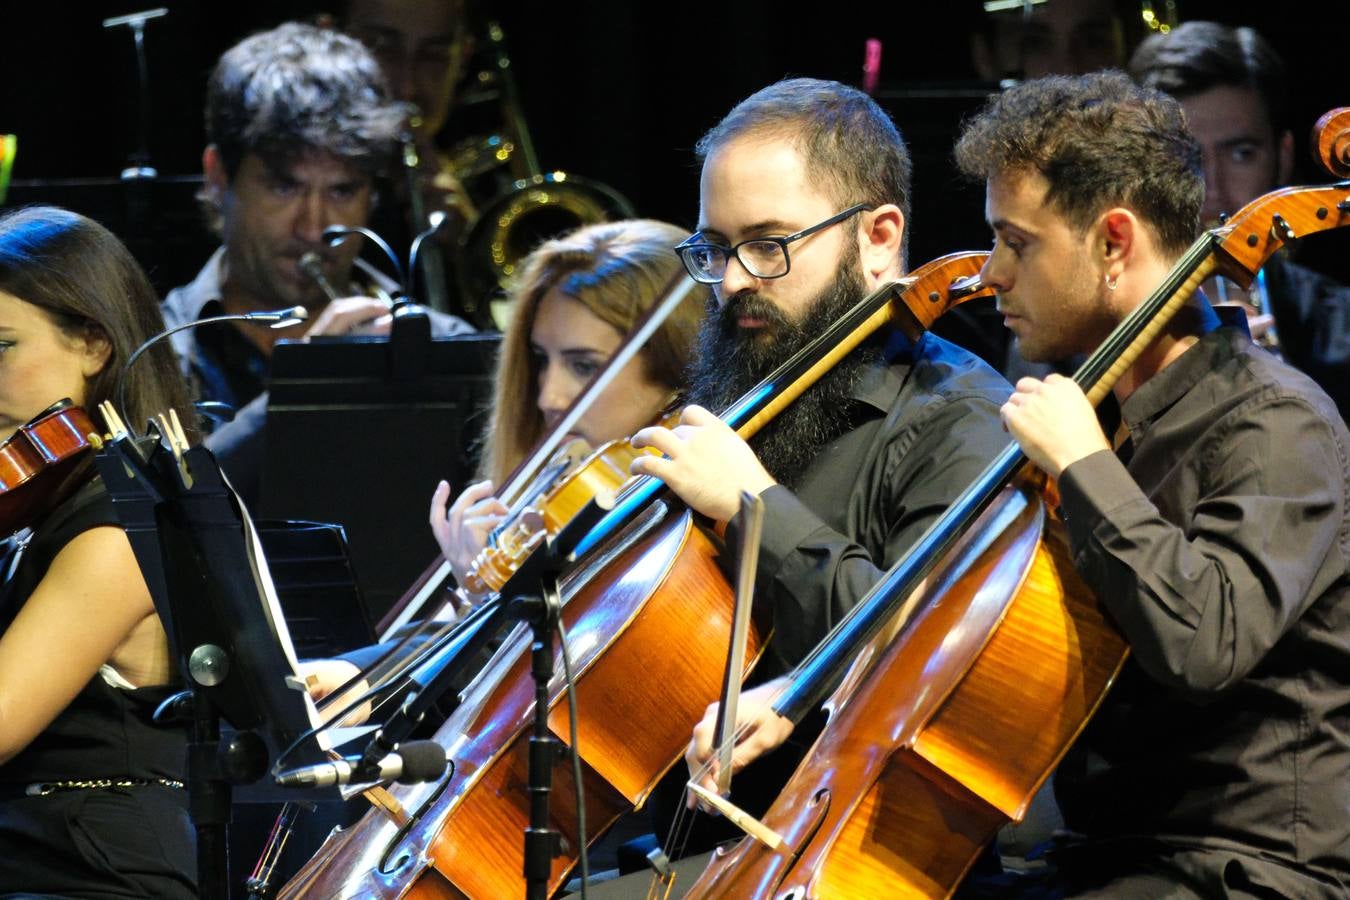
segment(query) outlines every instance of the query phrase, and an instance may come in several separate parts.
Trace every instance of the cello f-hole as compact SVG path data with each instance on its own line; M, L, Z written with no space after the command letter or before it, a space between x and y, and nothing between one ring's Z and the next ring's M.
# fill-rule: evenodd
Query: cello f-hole
M389 876L393 876L399 873L409 865L413 859L412 854L408 851L404 850L396 858L387 864L383 861L378 871L383 875Z
M395 852L422 818L448 787L454 773L453 763L439 785L407 819L389 841L377 867L377 871L384 875L394 875L408 865L413 856L405 850L397 859L391 860Z

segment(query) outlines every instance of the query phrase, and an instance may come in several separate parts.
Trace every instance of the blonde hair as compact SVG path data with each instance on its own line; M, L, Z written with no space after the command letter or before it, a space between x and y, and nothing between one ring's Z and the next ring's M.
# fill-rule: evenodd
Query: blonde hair
M484 436L481 473L499 487L545 433L544 420L537 407L538 365L531 348L531 334L539 301L550 289L556 289L625 335L641 315L656 303L682 266L672 248L688 235L675 225L653 220L627 220L586 226L540 245L525 260L511 291L516 306L504 333L497 367L494 408ZM708 295L696 291L667 319L639 353L647 379L671 389L672 396L683 391L698 327Z

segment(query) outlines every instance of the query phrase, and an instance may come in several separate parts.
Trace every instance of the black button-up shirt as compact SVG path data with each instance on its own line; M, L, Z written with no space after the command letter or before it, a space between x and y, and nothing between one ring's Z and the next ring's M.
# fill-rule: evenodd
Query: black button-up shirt
M974 481L1009 440L998 412L1012 391L1005 380L975 355L929 333L912 343L899 333L890 336L879 365L864 370L851 395L849 429L825 446L791 487L776 485L759 494L765 506L756 589L757 600L772 610L774 635L751 679L761 683L791 670L901 557L936 518ZM820 717L807 717L788 744L751 765L733 781L732 802L758 816L775 798L821 725ZM680 765L665 778L649 804L658 836L668 833L671 814L682 805L686 774ZM686 849L695 853L736 835L726 821L701 818ZM738 516L728 524L728 542L735 541Z
M1009 440L998 413L1012 391L1005 380L974 355L929 333L913 344L896 333L885 350L885 364L865 371L853 393L853 424L847 432L824 447L791 489L776 485L761 494L765 506L758 579L760 595L772 604L775 635L769 646L770 664L760 676L780 674L802 660L964 489L968 487Z
M1106 450L1068 466L1059 484L1076 566L1128 639L1133 655L1101 708L1060 768L1055 787L1068 826L1116 855L1141 842L1208 860L1230 885L1235 873L1286 896L1336 895L1350 886L1350 531L1350 438L1334 404L1309 379L1252 344L1241 328L1217 327L1128 398L1120 409L1134 448L1127 463Z

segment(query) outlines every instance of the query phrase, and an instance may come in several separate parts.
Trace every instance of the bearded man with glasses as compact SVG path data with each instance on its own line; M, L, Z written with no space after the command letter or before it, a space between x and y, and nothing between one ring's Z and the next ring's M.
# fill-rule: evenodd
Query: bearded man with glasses
M634 443L659 449L666 457L645 456L632 470L659 477L695 510L737 529L738 498L743 489L759 496L765 506L757 592L773 616L774 637L754 677L763 684L742 696L738 718L759 734L769 734L781 720L768 708L780 677L802 659L1007 443L997 412L1012 390L997 373L972 354L929 334L914 342L887 330L862 343L747 444L710 412L723 409L869 293L903 275L911 168L908 150L890 118L866 94L838 83L797 78L772 85L740 103L697 144L702 164L699 231L676 248L692 278L712 287L691 381L691 402L675 429L655 427L639 431ZM732 799L753 812L764 810L794 762L790 755L766 758L736 783ZM685 778L678 772L669 788L676 798ZM798 728L794 739L810 742L810 728ZM699 729L710 732L714 710Z

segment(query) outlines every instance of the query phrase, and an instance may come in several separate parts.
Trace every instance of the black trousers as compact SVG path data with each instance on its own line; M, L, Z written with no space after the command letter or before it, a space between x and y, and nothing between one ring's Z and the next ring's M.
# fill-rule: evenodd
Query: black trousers
M195 835L188 816L186 791L157 785L68 791L42 796L0 801L0 897L52 896L101 900L105 898L196 898Z

